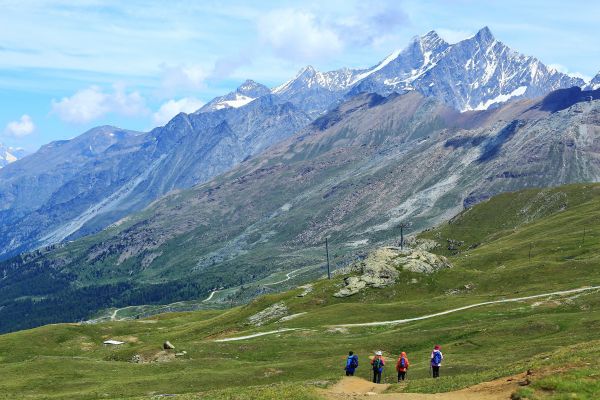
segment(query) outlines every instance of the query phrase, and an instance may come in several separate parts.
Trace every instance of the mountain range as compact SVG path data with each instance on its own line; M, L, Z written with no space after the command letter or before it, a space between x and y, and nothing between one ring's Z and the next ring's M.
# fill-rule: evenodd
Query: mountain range
M600 91L583 91L577 87L553 92L542 98L511 101L493 109L461 113L435 97L426 97L415 91L400 95L362 94L352 97L292 135L206 183L162 197L140 213L133 214L97 234L25 254L1 263L0 319L12 322L12 329L63 320L79 320L102 308L203 298L216 288L235 288L230 301L244 301L271 288L250 289L243 285L281 271L308 278L322 275L323 241L328 237L334 266L343 266L362 252L395 239L400 222L410 222L410 231L417 231L447 220L457 212L498 193L530 187L544 187L576 182L600 181Z
M537 97L556 89L586 85L583 81L548 68L535 58L521 55L495 39L487 26L472 37L455 44L448 44L433 31L414 39L404 50L396 51L370 69L343 69L321 73L309 66L302 69L294 78L273 89L249 80L229 94L213 99L195 113L178 115L166 125L144 134L113 127L97 127L72 140L49 143L31 156L0 170L0 258L96 232L143 208L170 191L185 189L207 181L295 133L329 110L363 92L376 93L384 96L415 91L425 96L432 97L459 111L484 109L498 107L508 100Z

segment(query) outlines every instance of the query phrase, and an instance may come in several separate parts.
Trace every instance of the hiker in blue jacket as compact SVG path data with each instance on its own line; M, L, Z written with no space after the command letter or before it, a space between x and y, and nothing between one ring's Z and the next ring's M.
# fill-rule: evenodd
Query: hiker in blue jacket
M346 376L354 376L355 371L358 366L358 356L356 355L351 351L350 351L346 361L345 372L346 370Z
M441 365L443 359L443 355L441 351L441 347L438 345L436 345L433 350L430 357L431 357L431 361L432 377L434 378L438 378Z

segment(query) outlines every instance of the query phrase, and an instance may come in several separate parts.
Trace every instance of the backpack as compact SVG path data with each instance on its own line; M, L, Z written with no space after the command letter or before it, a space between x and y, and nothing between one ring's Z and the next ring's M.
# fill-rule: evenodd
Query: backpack
M438 365L441 363L442 359L442 357L441 352L437 351L434 351L433 358L432 357L432 362L433 364Z
M358 359L355 355L354 358L353 356L350 364L350 367L354 369L358 367Z
M380 358L376 358L373 363L373 370L378 371L381 369L382 369L382 362Z
M400 360L400 368L404 368L408 367L406 365L406 360L403 356Z

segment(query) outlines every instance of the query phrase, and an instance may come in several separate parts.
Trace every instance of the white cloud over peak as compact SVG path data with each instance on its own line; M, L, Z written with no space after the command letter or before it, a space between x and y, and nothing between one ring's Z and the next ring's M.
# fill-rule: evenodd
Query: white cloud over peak
M7 124L5 128L5 134L12 136L17 138L22 137L29 135L33 133L35 129L35 125L32 119L28 114L23 114L20 119L16 121L12 121Z
M204 88L206 79L208 79L210 75L210 71L202 65L179 65L173 66L164 64L161 65L163 80L163 87L170 91L183 88L184 89L195 89L195 90Z
M315 15L308 11L291 9L281 9L271 11L258 20L258 30L260 38L265 44L269 45L276 54L285 58L303 62L318 59L322 57L330 57L340 52L344 45L342 40L334 29L320 21Z
M153 122L157 125L161 126L165 124L180 112L189 113L196 111L204 105L202 101L195 98L186 97L178 100L172 99L162 104L157 112L153 113Z
M586 82L592 81L592 77L586 75L579 72L575 72L569 71L569 70L566 66L559 64L549 64L548 66L549 68L573 77L582 79Z
M464 30L458 30L443 28L438 28L434 30L445 40L449 43L452 44L459 42L470 37L474 35L474 33L470 31Z
M148 113L144 98L136 91L128 93L123 85L115 85L112 92L106 92L101 88L97 86L91 86L77 92L70 97L64 97L60 100L52 100L52 112L65 122L74 123L85 123L90 122L112 112L120 115L131 116L143 115Z

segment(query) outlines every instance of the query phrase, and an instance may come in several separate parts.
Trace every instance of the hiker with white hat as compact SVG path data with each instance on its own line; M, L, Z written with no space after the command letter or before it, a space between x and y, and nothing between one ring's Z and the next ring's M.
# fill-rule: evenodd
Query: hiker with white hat
M371 364L373 368L373 383L377 383L378 385L381 381L381 378L384 366L385 366L385 361L380 350L375 353L375 357L371 360Z

